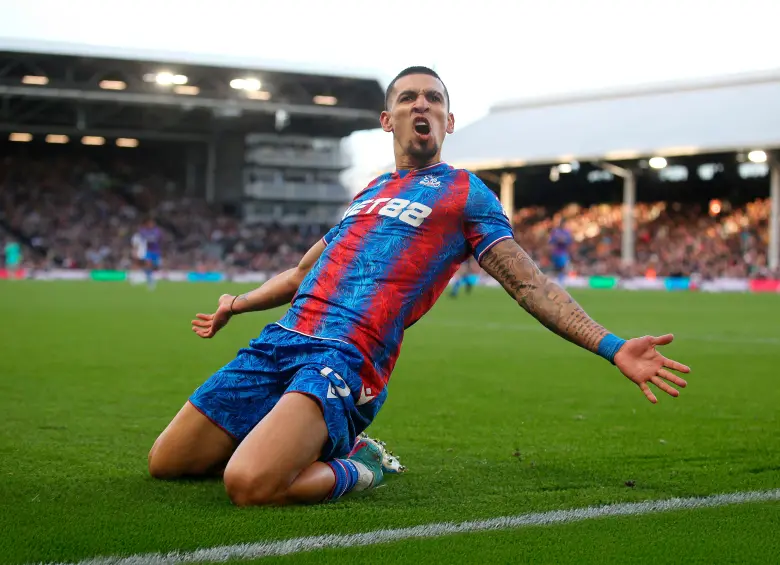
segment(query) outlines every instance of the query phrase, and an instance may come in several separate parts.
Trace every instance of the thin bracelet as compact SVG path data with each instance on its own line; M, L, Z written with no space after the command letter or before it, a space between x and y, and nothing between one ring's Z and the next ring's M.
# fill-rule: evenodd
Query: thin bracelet
M234 296L233 300L231 301L230 310L231 315L235 315L236 314L233 309L233 306L235 301L238 297L239 296Z

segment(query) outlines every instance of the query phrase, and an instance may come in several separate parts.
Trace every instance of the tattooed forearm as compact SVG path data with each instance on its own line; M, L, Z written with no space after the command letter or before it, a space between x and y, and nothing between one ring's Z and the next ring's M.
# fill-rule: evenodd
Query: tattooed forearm
M487 273L494 277L513 298L527 311L546 327L560 336L582 347L595 352L602 338L609 332L590 318L566 291L540 271L533 261L514 240L506 240L497 244L485 253L480 264Z

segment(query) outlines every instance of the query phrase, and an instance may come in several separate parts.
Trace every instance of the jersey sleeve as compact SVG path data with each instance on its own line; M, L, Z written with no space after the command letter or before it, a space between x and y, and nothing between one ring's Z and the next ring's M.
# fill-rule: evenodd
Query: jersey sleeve
M338 223L326 233L323 237L323 241L324 241L327 247L331 242L339 233L341 224Z
M475 175L469 174L470 180L469 191L465 211L464 231L467 242L474 257L479 262L484 253L500 241L514 237L511 225L497 196Z

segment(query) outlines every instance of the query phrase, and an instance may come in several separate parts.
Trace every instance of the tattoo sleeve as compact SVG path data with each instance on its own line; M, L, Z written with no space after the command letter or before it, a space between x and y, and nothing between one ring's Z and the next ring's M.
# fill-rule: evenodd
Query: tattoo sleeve
M543 274L523 249L513 239L500 242L487 251L482 259L481 264L485 271L498 281L509 294L529 313L550 330L569 341L593 352L597 351L601 339L610 332L590 318L585 312L563 288Z

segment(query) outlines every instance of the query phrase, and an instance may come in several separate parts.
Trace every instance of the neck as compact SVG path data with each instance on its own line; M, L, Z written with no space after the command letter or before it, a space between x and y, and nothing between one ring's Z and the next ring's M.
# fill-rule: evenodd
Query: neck
M441 151L437 152L433 157L427 160L418 159L400 150L396 146L395 159L396 170L408 170L421 169L441 162Z

